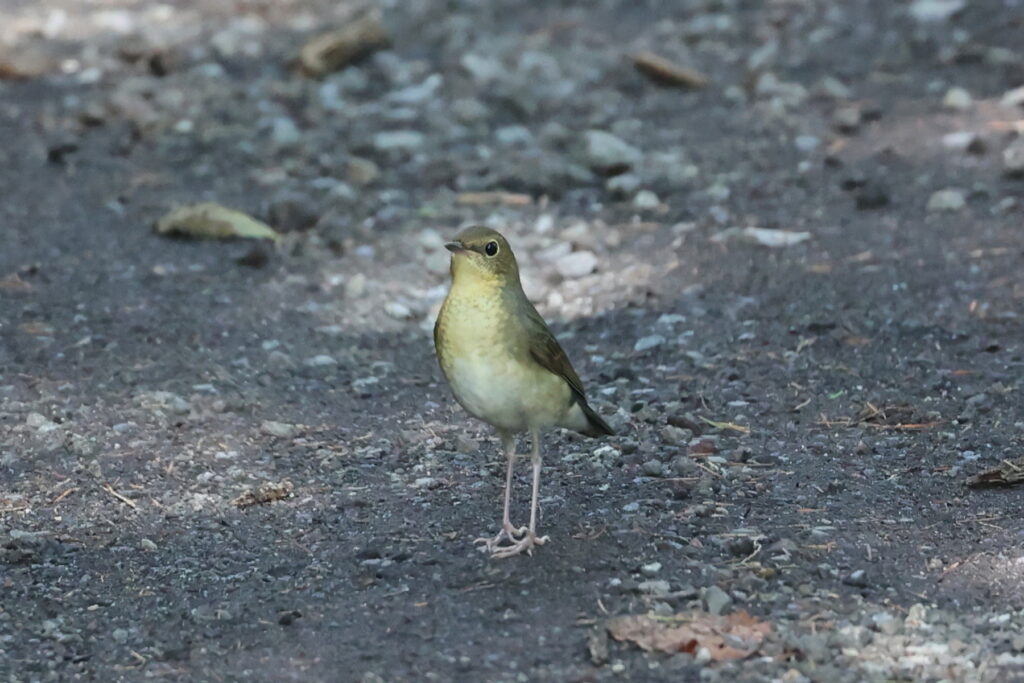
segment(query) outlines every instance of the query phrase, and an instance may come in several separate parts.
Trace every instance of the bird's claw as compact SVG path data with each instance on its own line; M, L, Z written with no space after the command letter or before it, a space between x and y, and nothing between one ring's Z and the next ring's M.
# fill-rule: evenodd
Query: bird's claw
M515 556L525 552L529 555L532 555L533 548L539 546L543 545L549 540L549 536L538 537L535 533L528 531L526 535L521 539L508 546L489 548L492 559L503 559Z
M480 550L489 552L493 554L501 549L500 545L503 541L507 540L515 544L521 542L520 536L527 533L528 529L526 526L517 528L510 524L505 524L494 538L481 537L474 540L474 544L483 544Z

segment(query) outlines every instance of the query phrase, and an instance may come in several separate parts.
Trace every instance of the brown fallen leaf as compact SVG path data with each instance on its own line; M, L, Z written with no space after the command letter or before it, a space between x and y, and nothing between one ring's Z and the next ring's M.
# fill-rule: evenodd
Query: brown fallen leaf
M696 70L676 64L665 58L650 52L642 52L632 57L635 68L654 82L660 85L694 88L704 88L708 83L708 78Z
M290 496L294 487L292 483L286 479L280 482L270 482L262 484L255 489L244 492L231 502L238 507L243 508L259 504L264 504L273 502L284 499Z
M208 239L247 238L279 240L280 236L273 228L241 212L210 202L182 206L174 209L157 221L155 230L160 234L175 234Z
M340 29L315 37L304 45L300 52L299 61L304 71L310 76L319 77L338 70L390 44L390 39L381 22L380 13L374 10L364 14Z
M759 621L744 611L722 616L713 615L705 611L694 610L669 617L647 615L631 615L615 617L608 620L606 625L610 635L617 640L632 642L647 652L682 653L695 654L705 647L714 661L739 660L750 656L758 650L767 635L771 633L771 623Z
M502 192L493 191L491 192L474 192L460 193L456 198L456 204L466 206L497 204L509 206L525 206L532 203L532 198L526 194Z
M1005 486L1024 484L1024 457L1011 460L1004 460L998 467L987 470L968 478L966 482L967 486L975 488Z

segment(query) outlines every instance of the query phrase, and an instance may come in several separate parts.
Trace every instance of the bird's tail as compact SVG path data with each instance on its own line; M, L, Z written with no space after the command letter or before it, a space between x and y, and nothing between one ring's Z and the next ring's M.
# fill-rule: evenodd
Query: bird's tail
M590 437L598 437L604 435L615 435L615 432L600 415L595 412L584 400L580 406L587 420L588 428L582 431L583 434Z

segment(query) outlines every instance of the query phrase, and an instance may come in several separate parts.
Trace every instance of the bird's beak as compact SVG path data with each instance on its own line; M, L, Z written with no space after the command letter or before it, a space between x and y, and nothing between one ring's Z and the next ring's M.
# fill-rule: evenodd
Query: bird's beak
M454 254L465 252L465 248L461 242L457 241L453 241L445 244L445 248Z

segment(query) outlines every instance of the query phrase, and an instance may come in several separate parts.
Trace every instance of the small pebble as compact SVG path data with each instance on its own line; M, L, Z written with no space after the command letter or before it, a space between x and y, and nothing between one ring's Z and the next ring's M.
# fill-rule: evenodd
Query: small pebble
M664 337L660 335L650 335L641 338L634 344L634 352L644 352L662 345L666 341Z

